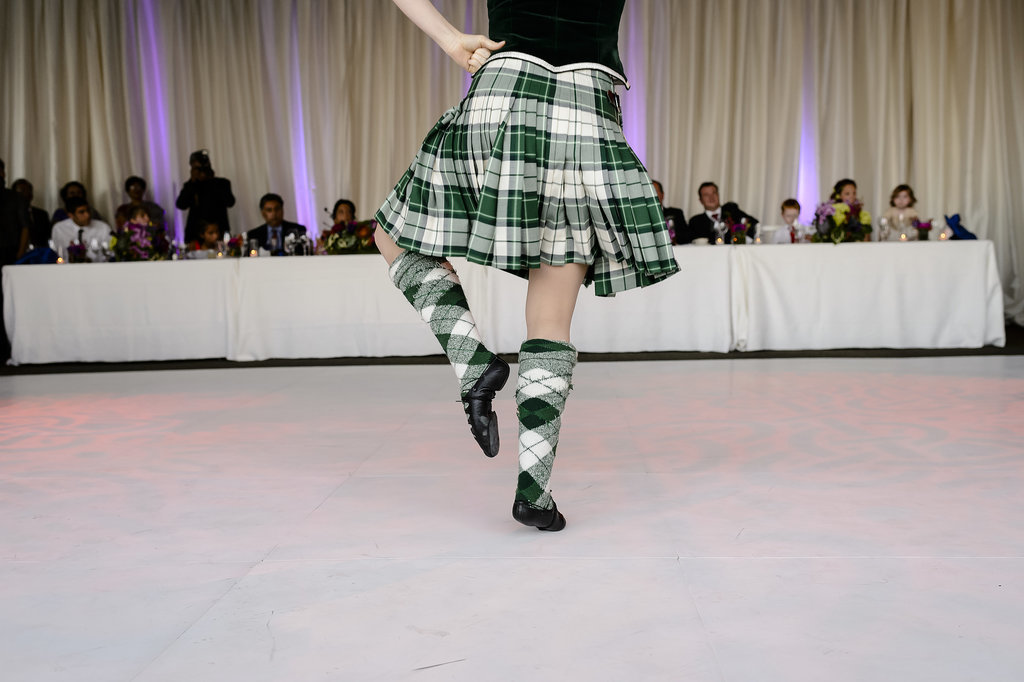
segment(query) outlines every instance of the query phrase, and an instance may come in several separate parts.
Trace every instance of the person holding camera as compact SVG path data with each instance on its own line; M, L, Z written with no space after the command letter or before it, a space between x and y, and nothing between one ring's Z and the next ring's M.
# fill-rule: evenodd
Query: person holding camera
M191 243L200 239L204 221L212 221L217 223L226 234L231 233L227 209L235 205L236 200L232 193L230 181L226 178L216 177L206 150L199 150L189 155L190 177L185 183L176 199L176 207L180 210L188 210L184 239L185 243Z

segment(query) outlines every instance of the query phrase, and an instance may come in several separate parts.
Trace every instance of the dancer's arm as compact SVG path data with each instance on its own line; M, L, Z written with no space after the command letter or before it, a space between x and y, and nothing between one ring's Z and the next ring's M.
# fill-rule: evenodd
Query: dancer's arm
M496 42L482 35L473 35L462 33L453 27L428 0L392 0L400 9L462 68L472 73L479 69L493 51L499 49L504 45L504 41Z

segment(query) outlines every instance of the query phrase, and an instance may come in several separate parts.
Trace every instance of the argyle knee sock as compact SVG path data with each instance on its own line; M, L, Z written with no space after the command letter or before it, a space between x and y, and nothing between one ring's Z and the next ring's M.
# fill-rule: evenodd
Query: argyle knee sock
M461 395L465 394L476 382L494 356L482 343L459 279L455 272L445 267L443 259L406 251L393 261L389 269L389 275L396 286L419 313L436 337L454 369L461 386Z
M519 355L519 373L516 394L519 422L519 473L516 500L524 500L539 508L548 509L552 506L549 483L559 435L562 414L571 386L571 379L577 356L576 348L569 343L540 339L529 339L522 344Z

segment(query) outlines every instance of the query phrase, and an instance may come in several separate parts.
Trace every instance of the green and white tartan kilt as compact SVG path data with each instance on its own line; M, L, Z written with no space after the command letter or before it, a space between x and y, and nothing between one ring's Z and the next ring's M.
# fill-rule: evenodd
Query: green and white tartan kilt
M443 115L425 139L418 154L374 217L401 248L439 257L458 256L522 276L543 264L588 263L587 283L593 281L596 295L603 296L657 282L678 271L662 211L649 175L624 138L613 77L600 70L588 68L557 73L526 59L494 56L475 75L467 97Z

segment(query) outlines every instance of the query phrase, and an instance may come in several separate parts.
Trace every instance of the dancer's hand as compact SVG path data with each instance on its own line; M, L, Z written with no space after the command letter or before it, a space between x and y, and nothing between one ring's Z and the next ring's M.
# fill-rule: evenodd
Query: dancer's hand
M492 52L500 49L505 45L505 41L496 42L483 35L460 34L445 51L460 67L471 73L475 73L490 56Z
M422 30L428 35L462 68L474 74L489 57L492 51L497 50L505 45L504 41L496 42L483 35L472 35L463 33L452 26L428 0L394 0L395 4Z

